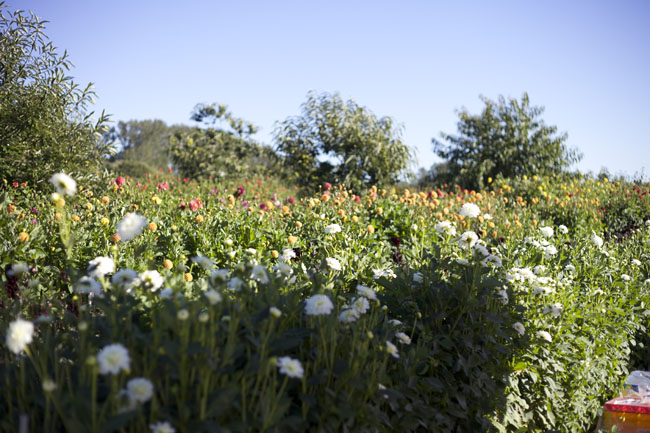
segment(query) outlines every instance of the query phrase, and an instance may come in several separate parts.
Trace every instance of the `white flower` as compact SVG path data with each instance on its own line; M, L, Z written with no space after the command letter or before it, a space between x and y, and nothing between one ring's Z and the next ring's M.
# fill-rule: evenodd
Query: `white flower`
M401 344L405 344L408 345L411 343L411 339L409 336L402 332L399 332L395 334Z
M456 234L456 230L452 223L448 221L443 221L436 224L435 229L436 233L442 234L444 235L455 236Z
M569 273L573 273L572 274L576 272L576 270L575 266L571 264L567 264L564 269L566 271Z
M247 248L249 249L244 250L248 253L252 255L253 255L257 254L257 250L253 248Z
M90 261L87 269L88 275L93 278L102 278L107 274L115 272L115 264L113 258L100 256Z
M20 353L26 349L27 345L31 343L33 339L34 325L31 321L27 321L18 317L16 320L10 323L6 336L6 344L10 351L16 354Z
M601 248L603 245L603 239L597 235L593 232L590 238L592 243L599 248Z
M387 353L395 358L399 358L400 356L397 348L394 344L389 341L386 341L386 347Z
M537 331L535 335L539 338L541 338L547 341L548 342L552 342L552 338L550 334L546 331Z
M192 261L196 263L200 266L206 270L210 270L214 268L214 262L210 259L204 256L199 254L199 255L192 257Z
M463 233L458 241L460 247L464 249L472 248L477 242L478 240L478 236L475 232L471 231L467 231Z
M184 321L188 319L189 317L189 311L186 309L182 309L177 312L177 319L181 321Z
M150 424L149 428L150 427L152 431L152 433L175 433L176 431L169 422L158 422L155 424Z
M555 318L559 317L561 314L563 309L563 305L560 303L555 303L554 305L548 306L543 309L543 314L551 313L550 314L551 316Z
M209 319L210 318L209 313L205 311L201 311L198 316L198 318L199 322L204 323L206 323Z
M147 224L146 218L136 213L127 213L123 218L118 224L117 229L117 233L120 237L122 241L128 241L139 235Z
M75 292L83 294L91 294L97 296L101 296L103 289L101 284L95 279L85 276L78 280L75 286Z
M136 271L129 269L121 269L113 275L110 282L114 285L127 290L128 292L133 287L139 283L138 274Z
M58 386L52 379L48 378L42 382L42 388L44 392L49 393L50 393L56 390Z
M304 370L299 360L288 357L279 357L277 363L280 373L284 374L291 378L302 378L304 374Z
M276 307L273 306L269 308L269 314L275 318L279 318L282 314L281 310Z
M475 218L480 214L480 210L478 206L472 203L465 203L461 208L459 213L463 216L471 218Z
M642 262L637 259L632 259L631 263L636 266L641 266Z
M318 294L314 295L305 301L305 311L307 315L325 315L330 314L334 306L330 299L326 295Z
M413 281L417 283L422 283L424 280L424 276L421 272L417 272L413 274Z
M543 295L552 293L553 291L554 290L549 287L543 286L539 286L535 287L532 293L534 295Z
M358 294L370 300L376 300L377 298L376 293L370 288L366 286L362 285L357 285L356 290Z
M282 253L282 260L285 262L287 262L296 257L296 255L293 249L284 249Z
M238 277L234 277L229 280L229 281L227 285L227 288L232 291L238 291L242 289L246 285L244 281Z
M73 196L77 190L77 185L75 180L65 173L61 172L53 175L49 181L56 189L59 194L65 194L69 196Z
M557 254L558 251L557 251L556 247L552 245L547 245L549 246L544 247L543 253L544 251L545 258L549 259L550 258Z
M336 258L328 258L330 257L326 258L326 262L327 266L334 270L340 271L342 269L341 264Z
M392 279L396 278L396 275L392 269L376 269L374 270L373 271L373 279L378 279L383 277Z
M14 277L19 278L24 274L28 273L30 270L29 266L24 263L14 263L13 265L12 263L10 270L6 273L10 277Z
M621 279L625 281L630 281L631 279L631 277L629 275L625 274L621 274Z
M325 233L328 234L333 234L341 232L341 228L339 224L333 223L335 224L331 224L325 227Z
M204 295L208 300L211 305L215 305L220 302L221 302L222 298L221 294L216 291L212 289L205 291Z
M217 269L212 272L209 278L210 284L213 286L217 286L219 282L220 283L227 281L229 272L227 269Z
M97 358L100 374L117 374L122 370L128 371L130 367L130 358L127 350L122 344L111 344L106 346L98 353Z
M263 265L257 265L255 266L254 266L251 272L251 278L263 284L268 284L270 280L266 269Z
M456 263L461 265L465 266L469 264L469 263L467 259L458 258L460 259L456 259Z
M506 290L501 289L503 290L501 290L497 292L497 296L500 300L503 305L507 305L509 301L509 298Z
M370 308L368 299L366 297L361 296L361 297L352 299L352 304L351 306L359 315L364 314L368 311L369 307Z
M284 276L289 276L293 274L293 269L287 264L283 262L281 262L274 266L274 269Z
M355 321L359 318L359 313L354 309L343 309L340 314L338 318L340 322L345 323L351 323Z
M567 234L568 233L568 229L565 225L562 225L558 226L558 231L563 234Z
M544 227L542 227L539 229L541 232L543 236L548 238L553 236L554 232L553 228L548 226Z
M402 322L396 319L391 319L390 318L389 323L394 326L398 326L402 325Z
M484 213L482 217L486 220L490 220L493 219L491 215L488 213Z
M154 292L162 286L164 281L162 277L157 270L148 270L141 273L139 277L140 282L144 288Z
M154 387L151 381L145 378L133 378L127 382L126 387L131 397L137 402L144 403L150 399L153 395L153 391Z
M512 325L513 329L517 332L522 336L523 336L525 332L525 328L523 324L519 322L517 322Z
M543 273L546 271L547 267L543 265L536 265L532 270L532 272L536 275L538 275Z
M486 257L490 255L489 251L485 246L478 243L476 243L473 248L475 252L479 254L484 257Z
M483 265L486 266L489 264L493 265L494 267L499 268L502 266L502 259L497 256L493 255L488 255L482 262Z

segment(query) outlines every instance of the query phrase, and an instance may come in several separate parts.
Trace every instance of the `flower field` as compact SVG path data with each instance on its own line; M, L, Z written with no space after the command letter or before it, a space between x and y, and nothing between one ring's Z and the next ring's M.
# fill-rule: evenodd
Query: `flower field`
M51 193L43 194L23 184L2 184L0 211L2 278L0 334L0 430L56 432L297 432L554 431L581 432L594 428L603 402L617 394L629 370L650 368L647 331L650 312L650 185L577 176L556 180L538 178L491 182L485 191L468 191L456 186L423 191L399 188L352 191L325 183L307 197L268 178L228 183L174 178L171 174L161 173L137 180L120 177L94 190L62 173L51 178Z

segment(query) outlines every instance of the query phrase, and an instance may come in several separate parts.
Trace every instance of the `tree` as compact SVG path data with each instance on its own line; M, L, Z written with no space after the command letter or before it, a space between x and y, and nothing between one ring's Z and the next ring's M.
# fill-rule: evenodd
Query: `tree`
M100 140L107 117L104 112L95 123L91 119L93 112L86 113L87 104L92 103L94 94L91 84L82 89L66 74L71 66L66 53L59 54L43 32L45 23L30 12L28 16L23 11L8 12L4 3L0 3L0 177L15 182L28 182L34 186L44 185L54 172L64 171L77 177L89 179L101 172L103 156L111 152L111 147Z
M169 138L178 128L178 126L169 127L161 120L131 120L127 122L121 121L104 134L103 140L110 143L116 143L119 145L117 154L110 158L114 161L122 160L137 161L143 162L154 168L167 168L170 161L168 154ZM184 129L191 130L190 126Z
M520 102L511 98L506 100L502 95L496 103L481 95L485 107L480 115L472 115L465 108L459 112L458 135L440 134L447 144L432 138L434 152L447 162L444 173L445 178L437 178L439 182L457 183L469 188L482 188L488 177L495 177L499 174L507 178L529 175L554 175L565 171L574 163L578 162L583 156L576 150L568 148L565 144L568 137L566 133L557 134L557 126L547 126L540 117L545 108L530 106L528 96L525 92Z
M378 184L393 184L405 173L411 159L412 152L401 140L401 130L390 117L378 118L369 110L356 104L353 100L343 101L339 94L309 92L305 103L301 107L302 115L290 117L275 127L274 136L277 151L282 155L287 166L293 171L292 180L304 185L327 181L344 184L353 188Z

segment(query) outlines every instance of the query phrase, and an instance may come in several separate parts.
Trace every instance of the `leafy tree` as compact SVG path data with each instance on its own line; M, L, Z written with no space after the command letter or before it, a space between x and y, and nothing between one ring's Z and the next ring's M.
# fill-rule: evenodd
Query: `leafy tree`
M31 13L26 14L22 11L9 12L5 3L0 3L0 177L14 182L27 182L36 186L44 184L54 172L64 171L78 178L91 178L102 171L103 156L111 152L111 146L99 141L107 116L103 113L96 122L91 121L92 112L86 113L87 105L93 101L92 85L81 88L66 74L71 66L66 53L60 56L43 31L46 23Z
M275 153L270 147L259 144L248 136L256 132L256 127L249 123L233 117L225 105L214 105L197 105L192 115L192 119L208 125L214 125L217 120L226 120L233 130L217 129L211 126L204 129L196 127L189 130L179 130L170 137L170 153L174 166L183 176L195 178L234 176L245 176L271 174L277 166L277 157Z
M502 95L496 103L481 95L485 107L480 115L473 115L464 109L459 112L458 135L441 133L442 137L447 143L432 139L434 152L446 162L446 167L437 181L441 182L456 183L472 188L482 188L488 177L495 177L499 174L507 178L525 175L554 175L565 171L574 163L578 162L582 156L579 152L566 146L567 133L557 134L557 127L546 125L539 117L545 111L543 107L530 106L528 96L525 92L520 102L511 98L506 100Z
M276 126L274 133L277 151L283 156L285 163L292 171L291 180L303 185L326 181L341 183L354 188L377 184L390 184L396 182L405 172L411 159L412 152L401 140L401 130L390 117L378 118L369 110L356 104L353 100L343 101L338 93L333 94L310 92L299 116L290 117Z

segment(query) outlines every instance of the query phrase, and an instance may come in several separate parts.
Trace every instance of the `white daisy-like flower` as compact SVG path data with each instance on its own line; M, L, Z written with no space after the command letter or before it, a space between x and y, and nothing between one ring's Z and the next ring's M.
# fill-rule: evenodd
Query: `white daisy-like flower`
M330 314L334 306L332 302L328 296L320 294L316 294L318 295L314 295L305 301L305 313L308 315L326 315Z
M129 371L130 367L130 359L128 351L122 344L110 344L101 349L97 356L97 360L99 367L99 374L117 374L122 370Z
M175 433L176 431L170 423L165 421L166 422L158 422L154 424L150 424L149 426L152 431L152 433Z
M571 264L567 264L564 268L565 271L572 274L576 272L576 270L575 266Z
M268 284L270 281L266 268L262 265L255 265L251 271L251 278L263 284Z
M545 314L549 313L552 317L556 318L560 316L562 312L564 306L560 303L555 303L549 306L548 306L543 309L543 314Z
M488 213L483 214L482 217L486 220L490 220L494 218Z
M220 283L225 283L228 279L229 271L226 269L217 269L212 272L209 278L210 285L214 287L218 285Z
M293 273L293 269L287 264L283 262L279 262L275 267L274 265L274 270L278 271L280 274L286 277L292 275Z
M625 274L621 274L621 279L624 281L630 281L631 279L631 277L629 275Z
M126 387L131 397L136 401L140 403L144 403L148 401L153 395L154 386L151 381L145 378L133 378L127 382Z
M547 267L543 265L538 265L534 267L533 267L532 271L535 275L539 275L543 273L547 270Z
M324 230L326 234L333 234L341 232L341 226L338 224L334 223L334 224L327 225Z
M461 265L466 266L470 263L469 262L467 259L459 258L460 259L456 259L456 263Z
M345 323L351 323L359 319L359 314L356 310L352 308L347 308L349 309L343 309L339 315L338 318L340 322Z
M19 278L23 275L29 273L30 269L30 268L27 264L23 263L13 263L7 273L8 277L14 277Z
M507 305L509 301L509 299L507 291L502 289L503 290L501 290L497 292L497 296L503 305Z
M376 294L374 290L366 286L362 285L357 285L356 290L358 294L370 300L376 300L377 298Z
M480 210L478 206L472 203L465 203L461 208L459 214L465 217L474 218L478 217L480 214Z
M233 291L239 291L246 286L246 284L241 278L237 277L232 277L228 282L227 286L228 290Z
M191 260L206 270L212 270L214 267L214 262L210 259L204 256L199 254L199 255L192 257Z
M336 258L332 258L328 257L327 259L326 257L326 262L327 266L334 270L341 271L342 267L340 262Z
M368 311L370 307L369 302L367 298L363 296L360 296L362 297L352 299L351 308L355 310L359 315L364 314Z
M184 321L188 319L189 317L189 312L187 309L183 308L184 309L180 309L177 313L177 319L181 321Z
M485 246L478 243L476 243L473 248L475 253L477 253L481 256L484 257L486 257L490 255L489 251Z
M465 231L461 236L458 241L460 247L464 249L472 248L476 244L478 240L478 236L475 232L471 231Z
M637 259L633 259L632 258L631 263L636 266L641 266L642 262Z
M220 293L212 289L211 289L204 292L204 295L208 300L211 305L215 305L220 302L222 301L222 297Z
M399 358L400 356L397 347L392 343L390 341L386 341L386 347L387 353L395 358Z
M153 292L157 291L164 283L164 279L157 270L148 270L141 273L139 277L139 281L144 288L149 290Z
M590 238L591 241L596 247L601 248L603 245L603 239L600 237L594 232L593 232Z
M550 334L546 331L537 331L535 335L539 338L540 338L548 342L552 342L552 338Z
M558 231L562 234L567 234L568 232L568 228L564 225L559 225L558 227Z
M546 226L544 227L542 227L539 229L543 236L549 238L553 236L554 235L554 231L552 227Z
M282 313L281 310L274 306L273 306L269 308L269 313L272 317L277 318L281 317Z
M17 318L16 320L11 322L7 330L6 339L6 344L10 351L16 354L20 353L33 341L34 325L31 321L27 321L21 318Z
M107 274L115 272L115 264L113 258L100 256L90 261L87 270L88 276L95 278L102 278Z
M121 269L115 273L111 279L111 283L114 285L129 291L134 287L139 284L139 275L136 271L129 269Z
M435 227L435 229L436 233L444 235L455 236L456 234L456 229L451 222L447 221L442 221L438 223L437 223Z
M147 224L147 219L141 215L134 213L127 213L123 218L118 224L117 229L117 233L120 237L122 241L127 241L131 240L141 233L144 228Z
M253 255L257 254L257 250L253 248L247 248L245 251L249 254Z
M409 336L402 332L399 332L395 334L395 336L399 341L401 344L405 344L407 345L411 344L411 339Z
M556 247L552 245L545 246L543 250L545 258L549 259L557 254L558 251Z
M65 173L61 172L53 175L49 180L49 181L56 189L59 194L65 194L69 196L73 196L77 190L77 185L75 180Z
M534 288L532 294L535 295L544 295L549 294L553 292L553 289L549 287L543 286L538 286Z
M304 370L299 360L288 357L280 357L277 361L277 365L281 373L291 378L302 378L304 374Z
M383 277L393 279L397 277L395 273L392 269L376 269L374 270L373 271L373 279L378 279Z
M101 283L94 279L87 276L84 276L78 280L75 286L75 292L82 294L91 294L95 296L102 296L103 290Z
M284 249L282 252L282 260L285 262L287 262L295 258L296 258L296 254L294 250L289 248L288 249Z
M520 336L523 336L525 332L525 328L523 324L520 322L515 322L512 326L515 331L519 333Z
M402 325L402 322L396 319L391 319L390 318L389 323L394 326L398 326Z

